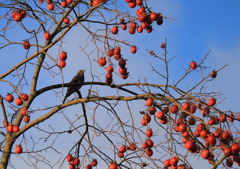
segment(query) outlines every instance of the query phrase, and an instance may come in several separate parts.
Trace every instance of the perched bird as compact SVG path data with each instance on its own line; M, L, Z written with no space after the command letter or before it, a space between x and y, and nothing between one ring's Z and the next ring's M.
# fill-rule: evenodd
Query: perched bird
M76 75L75 78L74 76L70 83L83 83L85 79L84 76L84 74L85 70L79 70ZM67 97L68 97L73 93L75 92L80 93L79 90L82 86L83 85L79 85L77 86L72 86L68 87L67 92L63 101L63 103L65 102Z

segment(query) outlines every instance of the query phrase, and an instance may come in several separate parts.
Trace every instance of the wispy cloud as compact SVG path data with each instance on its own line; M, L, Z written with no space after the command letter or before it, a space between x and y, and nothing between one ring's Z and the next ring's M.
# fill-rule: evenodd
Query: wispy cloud
M236 100L239 100L240 92L239 88L240 80L240 74L237 72L240 72L240 65L239 67L240 59L240 43L236 44L229 42L231 45L224 46L224 44L218 42L213 39L211 39L209 43L209 47L211 47L211 53L206 63L211 66L212 66L213 69L218 69L227 64L229 65L219 72L217 78L209 84L208 90L221 91L223 94L222 98L227 97L229 98L224 101L224 104L221 106L228 110L230 109L233 111L239 111L239 108L237 104L236 105Z

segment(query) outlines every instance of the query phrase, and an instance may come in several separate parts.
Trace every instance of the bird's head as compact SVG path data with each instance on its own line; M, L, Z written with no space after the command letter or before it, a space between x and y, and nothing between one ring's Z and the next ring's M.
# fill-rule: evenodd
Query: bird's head
M83 73L87 70L84 70L80 69L82 70L78 70L77 74L85 74Z

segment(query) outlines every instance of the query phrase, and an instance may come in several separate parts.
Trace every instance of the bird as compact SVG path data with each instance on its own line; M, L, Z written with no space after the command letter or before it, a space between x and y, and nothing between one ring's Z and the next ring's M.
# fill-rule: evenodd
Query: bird
M83 83L85 79L84 76L84 72L87 70L81 70L83 69L79 70L78 70L77 74L74 76L70 83ZM81 97L80 91L79 93L79 89L83 86L81 85L77 85L79 86L69 86L66 93L65 97L63 101L63 103L65 102L67 97L69 97L72 93L76 92L80 94Z

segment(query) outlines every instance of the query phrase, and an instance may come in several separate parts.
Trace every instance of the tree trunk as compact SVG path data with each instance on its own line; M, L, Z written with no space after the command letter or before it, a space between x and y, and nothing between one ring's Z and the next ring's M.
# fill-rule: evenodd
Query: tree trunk
M2 147L4 147L2 151L3 151L2 154L0 166L0 169L6 169L8 165L9 159L11 155L11 151L13 144L15 141L12 140L15 140L11 138L13 137L9 134L4 138L6 138L5 145Z

